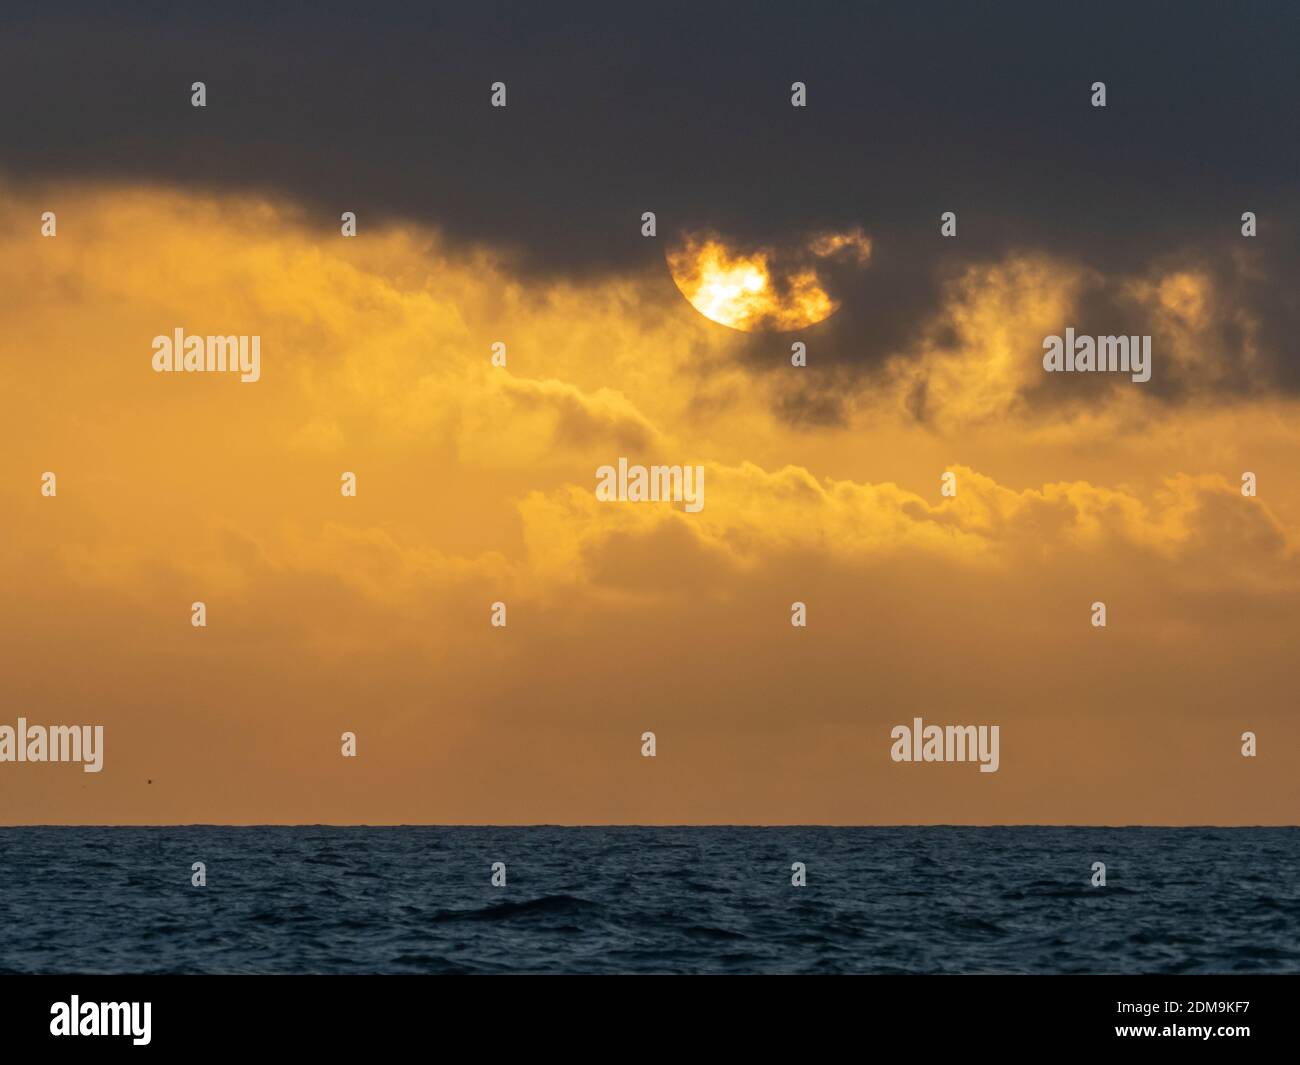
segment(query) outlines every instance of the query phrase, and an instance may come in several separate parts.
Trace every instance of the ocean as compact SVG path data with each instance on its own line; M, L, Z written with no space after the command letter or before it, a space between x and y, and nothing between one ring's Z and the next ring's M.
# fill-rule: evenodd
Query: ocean
M0 972L15 973L1295 973L1300 972L1300 828L1170 828L942 827L882 828L790 827L189 827L143 828L0 828ZM1092 887L1093 863L1105 862L1106 886ZM206 887L191 886L195 861L205 863ZM806 866L806 887L791 886L795 862ZM493 863L505 863L505 886L491 885Z

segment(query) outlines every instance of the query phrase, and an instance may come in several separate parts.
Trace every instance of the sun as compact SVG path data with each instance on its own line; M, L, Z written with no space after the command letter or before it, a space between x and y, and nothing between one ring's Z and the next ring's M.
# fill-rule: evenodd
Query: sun
M709 320L740 331L791 331L813 325L830 317L841 304L827 292L826 274L835 267L861 268L867 264L872 251L871 239L858 227L841 231L823 231L784 246L742 250L732 247L718 234L687 234L666 253L667 264L676 286L691 305Z
M667 262L675 283L686 299L704 316L722 325L742 331L785 331L803 328L828 318L839 305L826 293L815 270L804 268L781 273L773 267L771 252L762 251L746 254L731 251L719 238L689 238L667 253Z

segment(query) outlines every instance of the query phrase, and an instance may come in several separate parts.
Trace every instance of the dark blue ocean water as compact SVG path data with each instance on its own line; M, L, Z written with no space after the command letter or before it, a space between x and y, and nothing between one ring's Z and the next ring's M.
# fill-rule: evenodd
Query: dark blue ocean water
M680 973L947 973L1300 972L1300 829L894 828L475 828L186 827L186 828L0 828L0 972L411 973L441 972ZM1090 887L1092 862L1106 862L1107 887ZM791 863L806 863L808 887L791 887ZM191 864L206 862L208 886L191 887ZM506 863L506 887L489 884L493 862Z

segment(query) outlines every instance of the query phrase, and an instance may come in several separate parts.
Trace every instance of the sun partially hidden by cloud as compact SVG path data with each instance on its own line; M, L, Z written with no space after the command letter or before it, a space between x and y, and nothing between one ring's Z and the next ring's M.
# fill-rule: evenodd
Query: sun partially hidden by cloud
M871 241L859 228L847 231L819 233L805 244L788 251L769 247L746 251L730 247L721 236L690 234L667 253L667 261L675 283L687 300L704 316L717 323L745 332L797 330L822 321L835 312L841 304L828 293L820 261L847 261L863 266L870 257Z

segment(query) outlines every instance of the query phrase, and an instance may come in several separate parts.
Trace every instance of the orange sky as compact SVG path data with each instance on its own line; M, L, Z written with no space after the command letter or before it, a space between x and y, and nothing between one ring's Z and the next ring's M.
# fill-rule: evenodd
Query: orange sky
M104 769L0 763L0 823L846 823L1296 824L1300 801L1294 685L1300 412L1291 398L1224 399L1209 386L1252 367L1222 365L1212 338L1227 308L1194 264L1129 283L1160 327L1154 361L1206 386L1175 407L1128 383L1102 389L1081 380L1073 403L1042 400L1041 338L1069 325L1083 270L1070 262L1030 254L986 263L950 283L939 316L878 372L838 381L850 414L841 426L797 426L777 413L790 398L827 384L810 331L808 367L788 367L791 334L773 333L767 366L747 365L739 334L696 313L662 264L641 274L550 284L518 275L499 253L452 250L431 230L362 228L355 239L289 205L141 188L0 189L0 512L3 516L0 723L104 724ZM1000 725L1001 769L891 763L890 729L918 715L928 723ZM152 372L152 337L174 331L261 335L262 380ZM706 467L706 507L596 502L595 470L620 458ZM38 235L43 210L58 211L58 237ZM1092 601L1107 602L1108 628L1089 625ZM357 733L359 757L340 757L342 731ZM1242 731L1258 733L1259 757L1241 757ZM808 603L808 628L789 625L793 601ZM340 496L341 472L358 474L358 498ZM657 732L658 757L640 757L642 731ZM508 604L507 628L489 626L492 602ZM957 473L957 498L940 498L943 471ZM1240 475L1258 475L1259 498L1242 498ZM207 603L208 628L190 626L194 600ZM58 474L58 497L41 497L43 472ZM924 423L909 414L919 386L927 397ZM496 340L509 348L505 369L489 361Z

